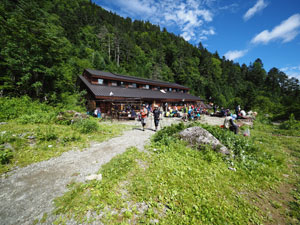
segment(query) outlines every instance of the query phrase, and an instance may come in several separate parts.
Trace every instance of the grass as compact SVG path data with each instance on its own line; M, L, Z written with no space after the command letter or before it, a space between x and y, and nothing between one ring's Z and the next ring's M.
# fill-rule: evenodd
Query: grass
M299 138L274 135L278 127L256 123L255 128L251 130L251 137L245 137L237 136L215 127L204 126L210 130L223 142L231 147L238 157L232 159L226 159L206 146L200 151L189 146L184 142L178 139L177 132L185 128L182 124L176 125L157 132L153 139L148 152L139 152L136 148L131 148L123 154L118 156L101 168L100 172L103 177L103 181L93 181L86 183L72 184L69 191L63 196L56 199L56 209L54 213L58 216L56 224L64 224L67 220L74 219L82 223L90 223L94 221L100 221L106 224L158 223L163 224L252 224L273 223L280 220L285 223L296 224L300 222L300 192L299 185L295 186L299 181L300 144ZM281 189L285 184L289 184L287 189ZM229 167L236 168L236 172L232 171Z
M85 128L89 128L91 125L78 127L67 125L61 125L53 123L45 124L25 124L21 123L17 120L11 120L7 124L0 125L0 148L2 156L6 161L0 164L0 174L6 172L16 167L23 167L33 163L43 161L60 155L64 152L68 151L74 148L77 149L82 149L88 146L91 141L96 141L100 142L120 134L125 128L126 126L102 124L97 125L97 129L88 133ZM9 155L3 155L5 150ZM92 119L91 121L97 122Z

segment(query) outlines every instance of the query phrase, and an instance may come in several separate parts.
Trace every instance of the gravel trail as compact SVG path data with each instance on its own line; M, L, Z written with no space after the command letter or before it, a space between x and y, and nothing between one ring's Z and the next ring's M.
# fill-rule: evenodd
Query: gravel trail
M154 125L152 121L151 127L144 131L136 128L125 132L122 136L116 137L101 143L92 143L90 147L84 151L74 150L64 153L59 157L33 164L23 168L19 168L9 173L9 177L2 176L0 180L0 225L16 225L21 224L23 225L32 224L35 219L41 219L46 212L50 216L53 209L53 200L57 197L62 195L68 190L66 185L72 182L83 182L88 175L97 173L101 166L110 161L113 157L126 151L128 147L134 146L142 150L154 133L152 129ZM177 118L166 118L161 121L161 126L166 126L171 124L180 122L181 120ZM129 122L127 120L124 124L137 125L141 126L139 122L135 121Z
M134 146L142 150L144 146L148 141L150 137L154 132L148 128L144 132L139 129L134 129L129 131L125 131L123 135L101 143L93 143L86 151L71 151L63 153L60 157L50 159L50 160L32 164L24 168L20 168L10 173L7 178L2 176L0 183L0 200L1 204L0 213L0 225L21 224L32 224L35 219L41 219L44 213L50 214L53 209L52 200L67 191L66 185L73 181L83 182L86 176L97 172L102 165L108 162L115 156L124 152L129 147Z

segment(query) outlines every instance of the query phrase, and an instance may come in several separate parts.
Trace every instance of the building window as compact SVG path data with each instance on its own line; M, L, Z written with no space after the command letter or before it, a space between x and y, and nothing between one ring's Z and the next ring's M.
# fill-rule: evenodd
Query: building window
M117 82L111 82L111 86L117 86Z
M169 88L170 93L172 90L172 88Z
M135 83L129 83L128 86L130 88L137 88L137 84Z
M145 85L144 87L145 89L149 89L150 88L149 85Z
M103 84L103 79L98 79L98 84L102 84L101 85Z

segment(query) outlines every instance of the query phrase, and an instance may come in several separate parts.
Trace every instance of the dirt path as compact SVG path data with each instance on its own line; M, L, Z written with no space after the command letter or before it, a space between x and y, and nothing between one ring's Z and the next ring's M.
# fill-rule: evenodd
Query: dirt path
M30 165L24 168L20 168L10 173L8 177L2 177L0 181L0 200L1 204L0 213L0 225L21 224L32 224L35 219L41 219L44 213L50 214L53 209L53 199L61 195L67 191L66 185L73 181L77 181L81 182L85 180L86 176L97 173L101 166L109 161L115 156L124 152L129 147L134 146L143 151L144 146L149 140L150 136L155 133L151 128L154 124L144 131L138 128L127 131L122 135L101 143L93 143L89 148L84 151L70 151L63 154L59 157ZM165 126L175 122L179 122L179 119L164 119L161 124ZM141 126L138 121L133 121L128 124Z

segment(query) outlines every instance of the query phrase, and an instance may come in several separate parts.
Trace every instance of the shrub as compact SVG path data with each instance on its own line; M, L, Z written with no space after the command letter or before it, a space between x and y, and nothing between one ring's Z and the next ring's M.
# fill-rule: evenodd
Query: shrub
M293 112L290 116L289 120L286 121L282 123L279 127L280 129L289 130L300 130L300 122L296 120L295 119Z
M242 157L245 153L248 154L252 153L256 151L257 151L257 147L254 144L249 138L237 135L230 131L223 129L219 127L206 125L199 125L208 131L215 137L223 144L234 152L235 156L237 156Z
M161 130L156 133L153 139L154 142L161 142L163 139L166 142L170 139L171 136L181 131L186 128L182 122L180 123L175 125L175 124L170 125L172 126L165 127ZM168 143L164 143L166 144Z
M39 123L43 124L47 124L54 121L55 116L56 118L56 113L54 112L47 112L43 113L41 112L37 112L39 113L29 114L25 114L20 116L17 121L22 124L27 124L32 123L39 124Z
M30 119L35 119L36 121L38 117L43 119L43 116L38 116L41 115L45 115L49 113L54 113L55 109L52 107L43 103L37 102L39 101L34 101L30 98L28 96L24 96L20 98L14 98L0 97L0 121L5 121L16 118L23 117L22 121L26 123L30 122ZM37 114L36 117L32 115Z
M88 118L88 115L76 112L77 111L71 110L66 110L68 111L63 111L59 113L56 119L56 123L58 124L65 125L70 125L79 121L83 119Z
M43 141L47 141L56 140L58 139L58 135L54 129L55 128L49 127L48 127L44 130L42 130L38 129L37 132L37 136L39 140Z
M72 125L73 127L82 133L90 133L96 131L100 130L99 129L99 127L98 122L92 119L83 119L77 122Z
M13 157L13 154L11 149L4 149L4 146L0 146L0 158L1 164L8 164Z

